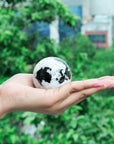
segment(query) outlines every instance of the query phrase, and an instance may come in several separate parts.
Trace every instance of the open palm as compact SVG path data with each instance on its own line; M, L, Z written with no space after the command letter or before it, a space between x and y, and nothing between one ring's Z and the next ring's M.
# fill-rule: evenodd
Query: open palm
M96 79L92 79L81 81L76 81L70 82L66 84L59 88L53 89L47 89L49 90L37 88L34 87L32 79L33 79L33 75L31 74L17 74L12 77L1 85L1 99L2 103L1 104L1 108L4 112L1 114L4 115L9 112L14 111L30 111L40 113L55 115L59 115L63 113L65 110L78 103L82 101L86 98L93 94L105 89L107 89L110 85L114 85L114 77L112 76L107 76Z

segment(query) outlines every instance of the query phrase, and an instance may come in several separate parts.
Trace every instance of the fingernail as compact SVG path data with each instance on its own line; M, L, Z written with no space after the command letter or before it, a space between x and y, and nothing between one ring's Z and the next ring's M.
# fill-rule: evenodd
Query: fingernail
M94 87L103 87L105 85L103 84L95 84Z
M114 85L112 85L107 88L114 88Z

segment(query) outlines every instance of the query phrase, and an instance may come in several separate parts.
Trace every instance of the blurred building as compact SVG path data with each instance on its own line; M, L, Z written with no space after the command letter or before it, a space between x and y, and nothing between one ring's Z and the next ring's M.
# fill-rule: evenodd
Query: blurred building
M31 32L35 31L38 29L40 37L49 37L56 40L57 43L63 39L64 38L69 36L72 37L76 37L76 35L79 31L80 32L85 35L92 41L96 48L106 48L111 47L113 41L114 31L114 10L113 6L114 4L114 0L71 0L62 0L63 4L67 5L73 13L81 18L80 27L75 30L67 25L62 21L59 20L57 16L57 18L55 21L50 24L42 22L36 22L28 31L28 33L33 33ZM4 2L0 1L0 5L2 5L2 3ZM6 2L6 6L7 8L7 4Z
M75 31L72 27L70 27L66 24L64 24L64 22L59 20L59 41L61 41L66 37L76 37L77 33L80 32L81 32L81 22L80 20L79 23L80 26L76 27ZM82 8L79 4L79 6L72 5L68 7L70 8L70 9L74 14L82 19Z
M57 19L53 22L50 24L50 38L54 39L58 42L57 43L63 40L64 38L69 37L76 37L77 33L80 32L81 32L81 20L79 23L80 27L79 25L77 29L77 26L75 30L71 27L66 24L57 17ZM70 7L69 5L70 10L77 16L81 18L82 18L82 7L80 6L71 5Z
M114 4L114 0L99 0L101 1L95 0L62 0L62 2L68 6L69 6L69 8L73 6L74 7L77 9L77 7L81 7L80 8L82 12L82 25L81 30L82 34L86 35L92 41L96 48L106 48L111 46L112 45L112 41L114 34L114 10L113 6Z
M43 38L46 37L50 37L52 39L56 39L54 40L58 43L64 39L64 38L69 36L70 37L75 37L77 33L81 31L80 27L76 28L75 30L71 27L70 27L62 21L57 17L55 21L54 20L51 24L44 22L38 22L38 21L32 24L31 27L27 28L25 28L25 30L29 36L30 35L32 34L37 30L38 30L38 34ZM82 18L82 10L81 6L73 6L73 5L69 7L74 14ZM6 2L0 1L0 7L4 4L6 8L8 7L8 3ZM24 5L28 5L30 4L30 0L27 0L24 4ZM15 8L16 8L20 7L20 3L15 6ZM20 13L19 10L16 14L17 15L21 14ZM81 25L81 21L79 24ZM35 40L35 44L37 43Z

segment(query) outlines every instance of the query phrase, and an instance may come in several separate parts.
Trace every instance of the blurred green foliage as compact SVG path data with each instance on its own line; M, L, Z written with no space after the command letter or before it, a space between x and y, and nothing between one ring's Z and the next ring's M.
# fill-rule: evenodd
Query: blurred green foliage
M16 73L23 72L32 72L32 69L27 69L28 65L35 66L33 65L41 59L48 56L55 56L59 57L63 59L70 65L72 72L73 76L73 80L81 80L90 78L94 78L107 75L114 75L114 50L96 50L92 44L86 37L79 34L75 39L67 38L62 41L58 46L55 41L48 38L41 39L37 31L31 35L27 35L26 28L29 28L32 23L36 21L42 21L50 22L55 19L57 15L68 24L73 27L77 24L77 20L75 16L63 5L59 1L55 0L32 0L31 5L24 5L22 0L20 8L15 9L15 4L21 1L17 0L9 1L11 0L3 0L8 2L9 6L6 10L3 5L0 9L0 62L1 76L0 83L1 83L8 79L12 75ZM7 115L0 120L0 144L46 144L89 144L112 144L114 141L114 119L113 115L114 97L114 89L110 89L96 94L88 98L79 104L74 106L67 110L60 116L52 116L27 112L14 112ZM21 129L25 125L29 125L35 125L37 129L35 135L37 137L30 137L29 134L24 134ZM34 40L36 40L40 43L34 45ZM41 125L43 120L44 125Z
M85 80L85 77L83 71L84 70L85 70L90 59L91 59L95 56L96 52L95 48L92 43L88 40L88 38L80 34L79 34L75 37L77 38L69 38L69 37L65 39L60 43L59 50L59 57L60 57L66 61L67 61L67 62L70 66L72 70L72 74L74 78L73 80L79 80L84 78ZM76 79L75 75L79 75L78 76Z
M39 37L38 35L38 31L33 32L31 35L26 33L29 28L30 30L31 25L35 24L36 21L42 21L50 23L54 20L55 20L57 16L67 24L73 27L75 27L78 22L78 18L72 14L70 10L60 2L57 0L32 0L31 3L24 3L25 0L20 2L19 0L12 0L14 1L7 0L3 0L3 4L0 8L0 53L1 51L0 60L2 62L0 66L0 69L2 69L1 74L12 75L19 72L24 72L24 69L27 64L35 63L44 56L45 58L45 54L47 50L50 56L51 53L52 55L55 50L53 42L51 40L44 38L44 40ZM6 9L4 3L7 2L7 7ZM36 40L38 43L37 47L35 44ZM53 47L52 51L50 51L51 46L52 47ZM20 6L18 7L17 5L19 2ZM37 53L41 54L41 58L38 54ZM45 50L43 49L45 46Z

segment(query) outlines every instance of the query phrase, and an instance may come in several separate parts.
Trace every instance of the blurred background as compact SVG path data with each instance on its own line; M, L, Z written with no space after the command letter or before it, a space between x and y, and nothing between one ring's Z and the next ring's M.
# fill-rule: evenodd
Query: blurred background
M112 0L79 0L26 0L1 0L0 3L0 84L1 84L15 74L20 73L32 73L35 64L44 57L53 56L61 58L67 62L72 70L73 80L82 80L109 75L114 77L114 45L113 41L114 35L114 7L113 9L114 1ZM108 89L93 95L79 104L72 107L59 116L54 116L39 114L28 112L12 112L0 120L0 144L77 144L114 144L114 89Z

